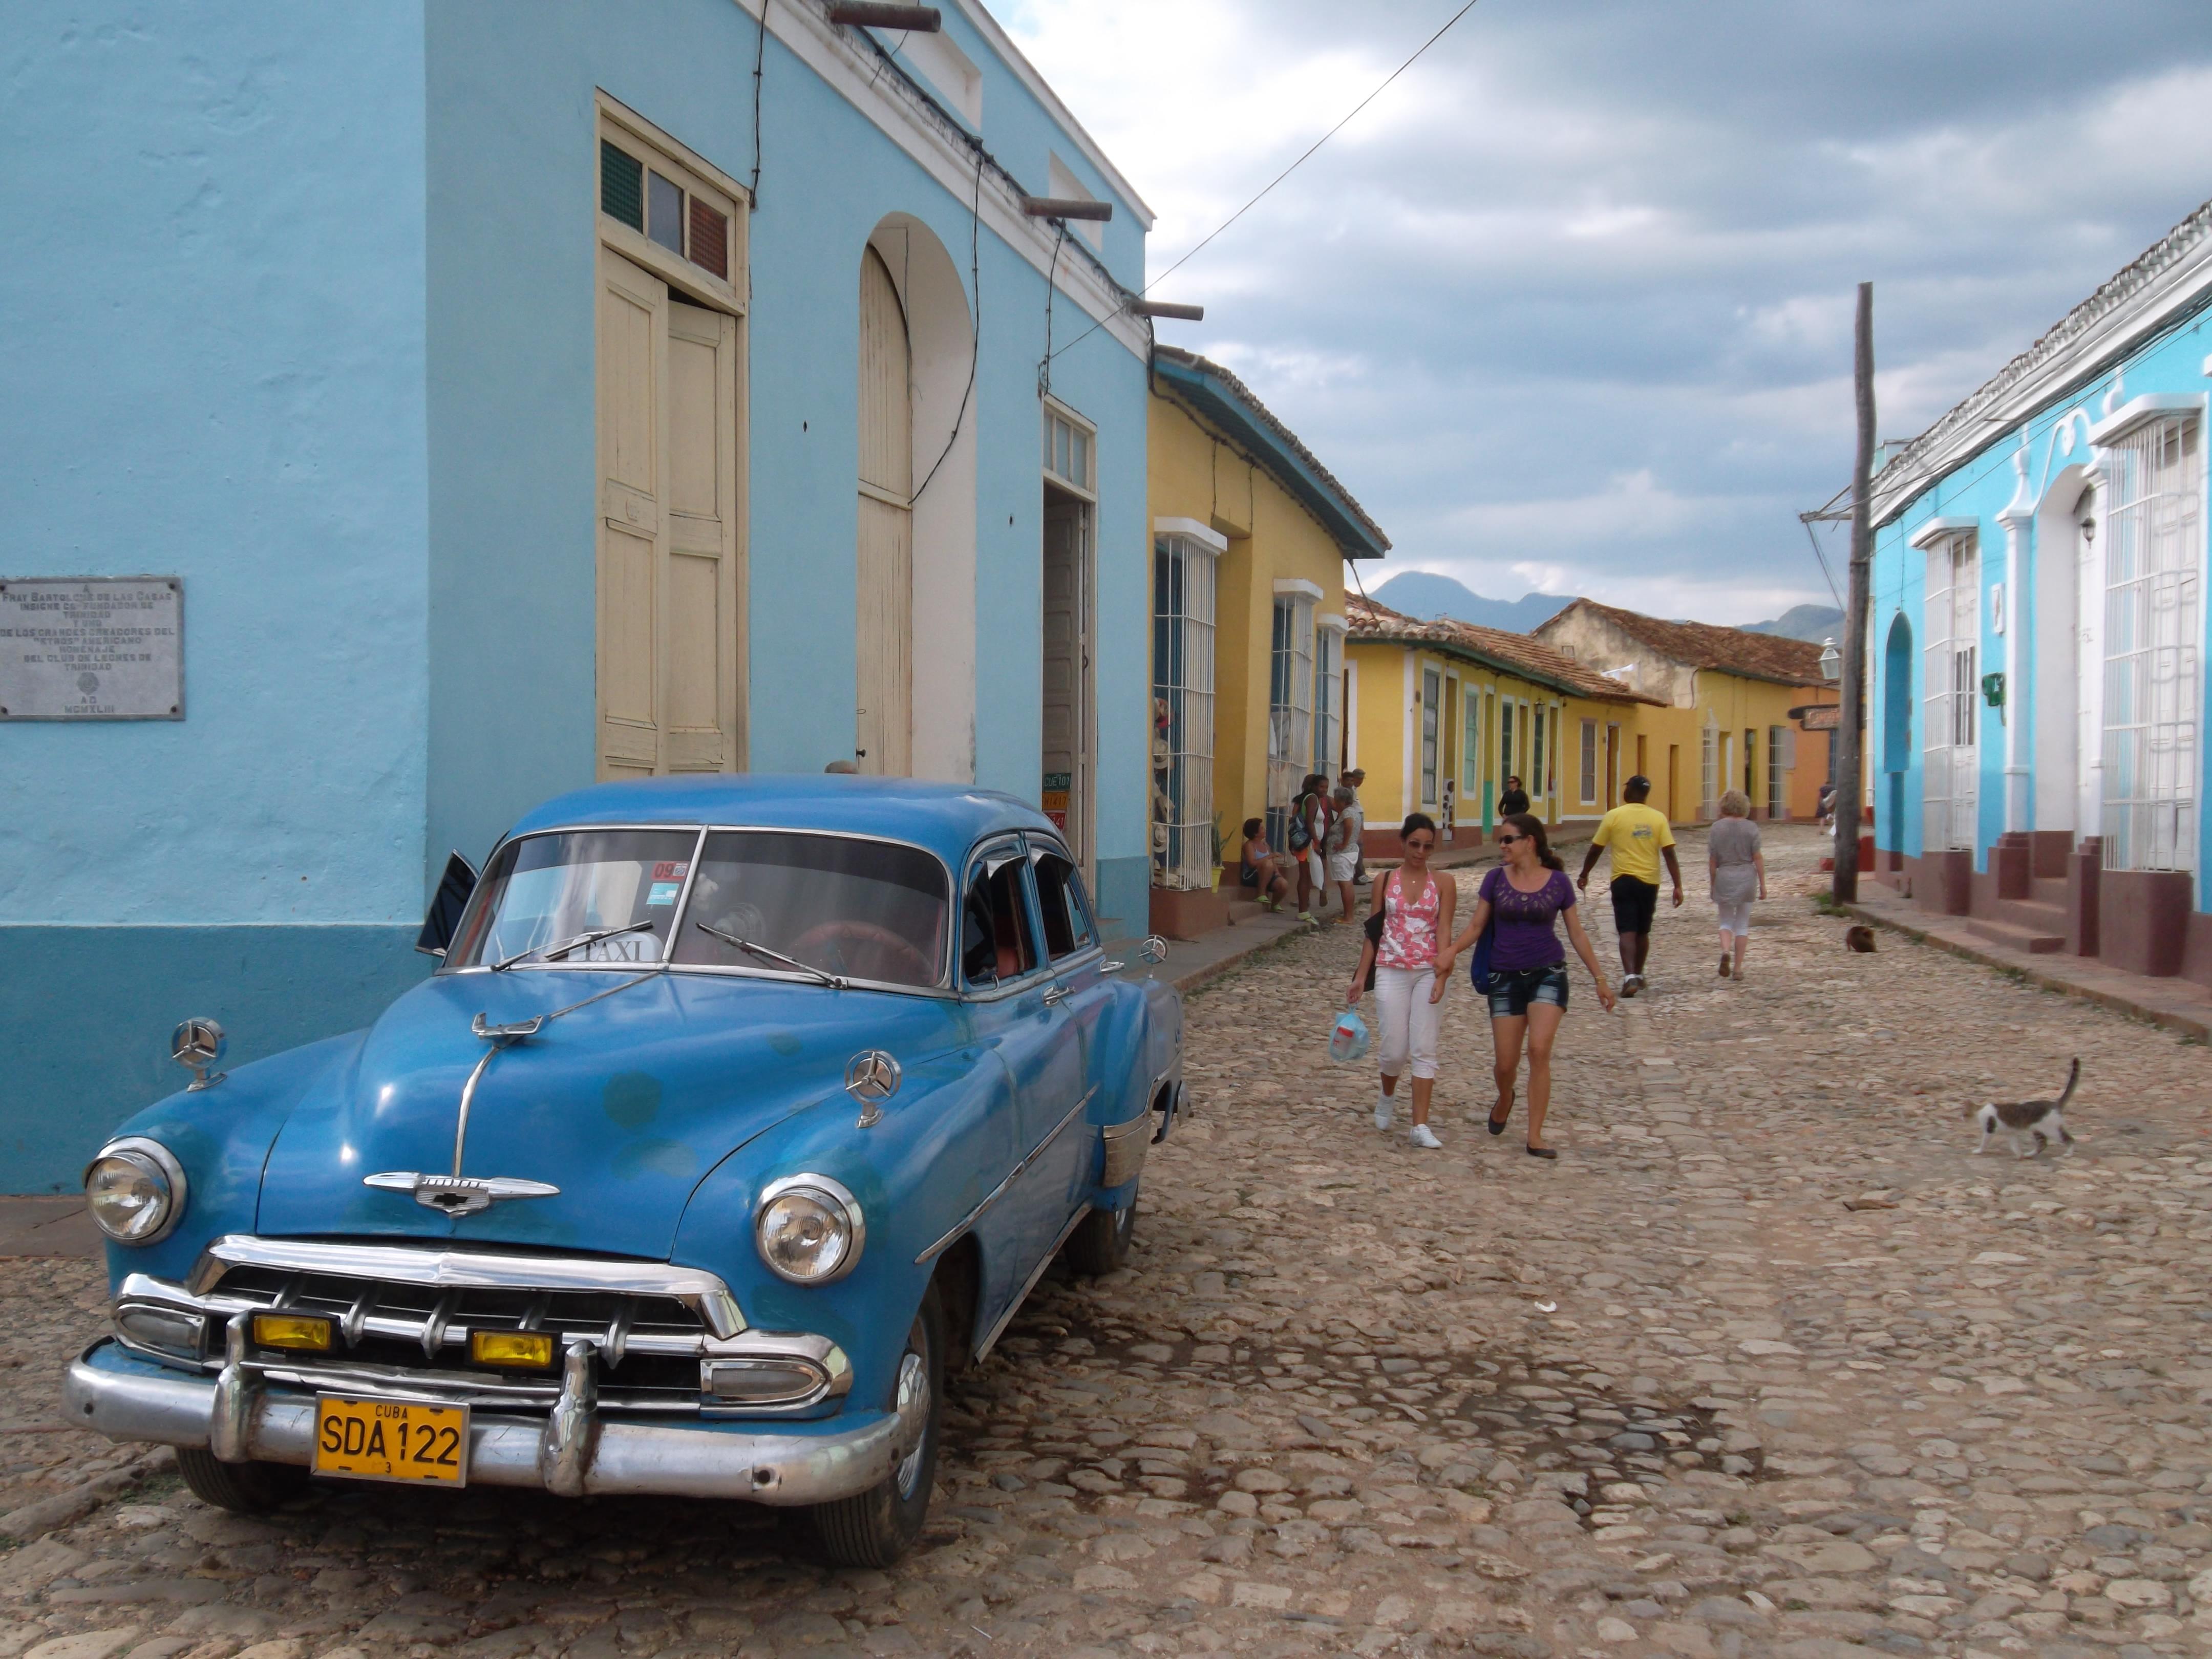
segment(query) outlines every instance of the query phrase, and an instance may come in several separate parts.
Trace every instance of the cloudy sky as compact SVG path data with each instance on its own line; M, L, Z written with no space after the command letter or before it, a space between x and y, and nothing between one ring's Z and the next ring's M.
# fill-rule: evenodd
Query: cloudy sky
M1913 435L2212 192L2212 4L2204 0L2119 0L2105 9L2027 0L1483 0L1440 44L1275 193L1156 291L1207 306L1206 323L1161 325L1161 337L1228 363L1300 434L1393 537L1392 568L1442 570L1498 599L1534 590L1586 593L1661 614L1744 623L1830 595L1796 517L1849 481L1853 284L1875 281L1881 436ZM1455 10L1460 0L998 0L994 9L1156 210L1152 269L1164 270L1362 97Z

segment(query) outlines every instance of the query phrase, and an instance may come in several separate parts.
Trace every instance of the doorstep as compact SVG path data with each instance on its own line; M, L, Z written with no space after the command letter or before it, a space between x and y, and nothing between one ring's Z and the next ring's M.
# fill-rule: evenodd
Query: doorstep
M2099 1004L2201 1041L2212 1041L2212 990L2180 978L2153 978L2130 973L2094 958L2038 950L2013 949L1987 936L1998 930L1972 917L1935 915L1890 890L1862 879L1858 902L1843 907L1848 914L1955 955L2012 972L2044 988Z

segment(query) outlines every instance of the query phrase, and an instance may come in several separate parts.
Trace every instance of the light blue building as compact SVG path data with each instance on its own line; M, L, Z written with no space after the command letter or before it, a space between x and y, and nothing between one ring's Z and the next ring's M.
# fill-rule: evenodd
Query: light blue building
M1971 917L1974 931L2018 951L2094 955L2132 971L2212 982L2212 896L2206 894L2205 740L2206 415L2212 366L2212 203L2207 203L1885 465L1875 480L1877 534L1869 636L1869 796L1875 815L1877 873L1932 910Z
M818 772L832 761L1004 789L1063 815L1109 926L1141 930L1147 897L1146 324L1127 308L1142 277L1148 210L976 0L943 0L939 33L866 27L823 0L438 0L360 5L30 1L10 9L0 304L0 492L12 527L0 572L0 693L38 678L29 657L54 640L27 596L94 592L28 579L154 576L181 617L134 672L165 679L154 719L29 719L0 702L0 1190L68 1189L107 1127L173 1083L167 1034L186 1014L220 1018L242 1060L361 1023L428 964L410 951L428 886L453 848L476 862L524 808L594 778L699 769ZM1109 204L1107 221L1053 214L1044 198ZM105 676L124 673L115 634L93 630Z

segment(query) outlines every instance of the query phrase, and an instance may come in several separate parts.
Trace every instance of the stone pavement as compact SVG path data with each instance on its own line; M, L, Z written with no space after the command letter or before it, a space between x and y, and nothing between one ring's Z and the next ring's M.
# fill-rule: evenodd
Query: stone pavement
M184 1496L165 1460L49 1428L58 1364L100 1322L88 1263L16 1261L0 1273L11 1389L0 1414L0 1528L37 1537L0 1556L0 1659L434 1659L864 1653L1634 1656L2148 1656L2212 1650L2212 1329L2201 1286L2212 1237L2203 1047L1886 935L1875 956L1851 956L1809 901L1820 845L1810 831L1776 826L1747 983L1717 980L1706 903L1661 913L1650 994L1604 1018L1577 969L1552 1120L1556 1164L1486 1134L1487 1034L1463 982L1453 987L1434 1153L1373 1128L1371 1074L1327 1065L1323 1037L1354 958L1347 930L1294 939L1191 1000L1194 1118L1151 1162L1132 1267L1095 1285L1048 1279L994 1358L957 1384L939 1499L923 1548L890 1573L827 1571L777 1516L704 1504L325 1487L266 1522L221 1516ZM2049 1093L2081 1056L2072 1158L1972 1158L1968 1103Z

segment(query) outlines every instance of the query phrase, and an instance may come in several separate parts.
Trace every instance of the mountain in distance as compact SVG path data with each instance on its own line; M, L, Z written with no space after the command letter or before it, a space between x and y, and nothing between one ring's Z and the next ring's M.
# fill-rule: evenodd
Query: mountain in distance
M1373 600L1425 622L1447 617L1506 631L1527 634L1571 604L1572 596L1531 592L1513 602L1481 597L1455 579L1433 572L1410 570L1399 573L1370 591Z
M1805 604L1792 607L1778 619L1742 625L1742 630L1816 643L1832 638L1840 641L1844 632L1844 612L1837 607Z

